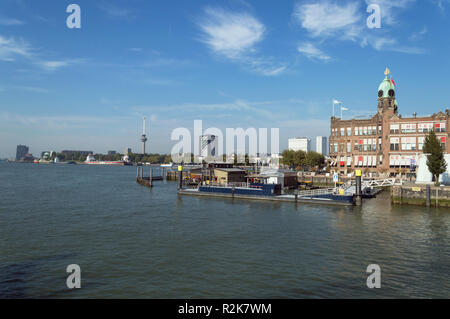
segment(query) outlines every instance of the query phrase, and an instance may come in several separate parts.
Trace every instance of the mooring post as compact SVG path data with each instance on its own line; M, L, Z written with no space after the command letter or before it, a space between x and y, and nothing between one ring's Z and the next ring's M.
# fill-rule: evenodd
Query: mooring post
M153 175L153 170L154 169L150 168L150 172L149 183L150 187L152 187Z
M182 166L180 166L182 165L178 166L178 190L182 190L182 180L183 176L181 175L183 175Z
M357 173L356 180L356 204L357 206L361 206L362 204L362 179L360 175L359 177Z
M137 177L135 178L139 179L139 168L137 165Z
M431 206L431 189L430 185L426 185L426 206L429 207Z

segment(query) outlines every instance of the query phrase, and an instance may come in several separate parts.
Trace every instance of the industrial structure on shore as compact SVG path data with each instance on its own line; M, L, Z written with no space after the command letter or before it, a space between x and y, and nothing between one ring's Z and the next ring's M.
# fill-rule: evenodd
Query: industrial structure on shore
M140 140L142 143L142 154L146 154L146 143L148 140L147 136L146 135L146 117L144 117L143 120L143 133Z
M346 120L333 116L331 120L331 133L329 147L329 152L331 160L331 170L343 174L353 173L357 169L380 176L387 175L393 175L404 172L415 173L426 135L432 130L434 130L446 153L450 153L450 146L447 142L449 134L447 130L450 124L450 114L448 109L442 112L426 117L418 117L415 112L411 118L403 118L398 112L398 105L396 97L396 89L394 81L389 77L390 71L386 69L385 78L379 86L378 91L378 113L369 119L356 119Z

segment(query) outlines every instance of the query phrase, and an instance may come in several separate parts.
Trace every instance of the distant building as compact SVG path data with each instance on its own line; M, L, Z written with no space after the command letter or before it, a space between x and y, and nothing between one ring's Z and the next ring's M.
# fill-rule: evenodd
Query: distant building
M325 156L328 155L327 137L319 136L317 136L316 139L316 152Z
M289 145L289 150L296 151L302 151L307 152L311 151L311 140L312 139L304 137L306 138L293 138L289 139L288 143Z
M130 148L126 148L124 152L125 155L128 155L132 153L132 149Z
M26 155L29 151L29 147L28 147L24 145L17 145L16 156L16 161L19 161L26 156Z
M331 117L331 133L329 146L332 170L341 172L345 174L351 173L355 170L359 170L386 175L392 175L408 171L412 174L416 173L425 138L431 130L435 131L445 153L450 154L450 147L448 131L450 124L450 110L446 110L426 117L418 117L415 112L412 117L403 117L398 112L398 104L396 98L396 89L388 69L385 73L385 78L378 87L377 112L372 118L343 120L336 117Z
M114 155L118 153L115 151L108 151L107 154L110 155Z

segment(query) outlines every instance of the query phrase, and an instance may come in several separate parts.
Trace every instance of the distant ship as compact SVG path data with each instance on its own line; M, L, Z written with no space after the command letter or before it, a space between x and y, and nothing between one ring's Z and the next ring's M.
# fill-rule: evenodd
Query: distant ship
M93 165L122 165L126 166L129 165L133 165L126 154L121 161L97 161L93 155L94 154L89 154L87 157L86 161L82 164Z
M170 168L173 167L174 164L172 163L168 164L161 164L160 167Z

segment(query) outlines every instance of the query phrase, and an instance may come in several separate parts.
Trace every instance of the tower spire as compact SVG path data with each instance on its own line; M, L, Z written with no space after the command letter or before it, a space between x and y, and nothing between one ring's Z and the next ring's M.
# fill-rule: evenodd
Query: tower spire
M386 67L385 73L386 77L388 77L390 73L390 71L388 67Z
M145 145L148 139L147 140L146 133L146 118L144 115L143 120L143 133L141 137L142 147L142 154L146 154L146 149Z

